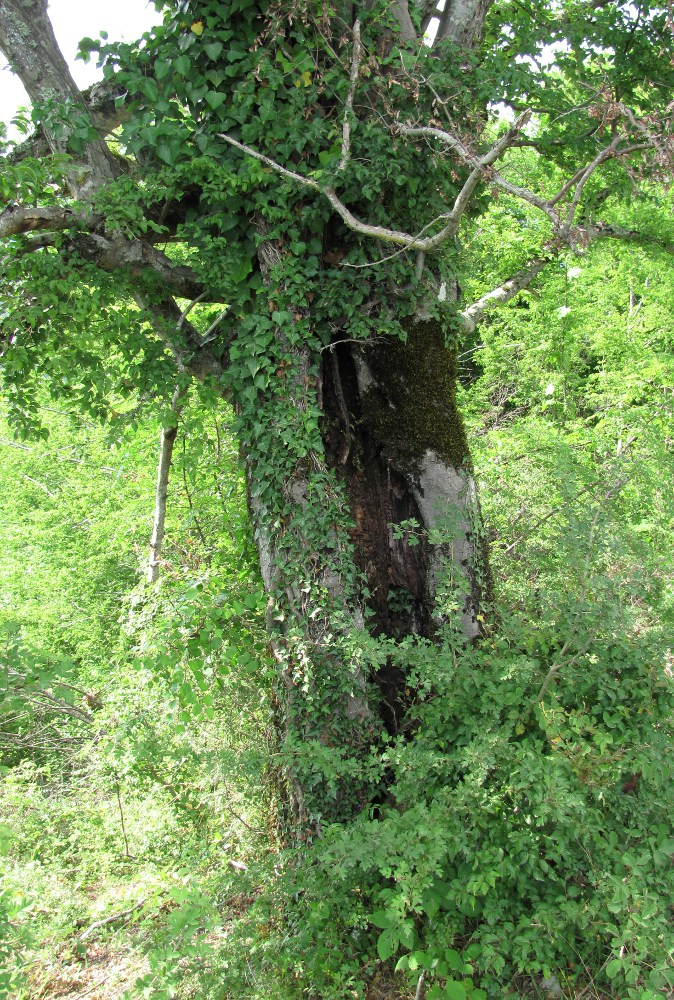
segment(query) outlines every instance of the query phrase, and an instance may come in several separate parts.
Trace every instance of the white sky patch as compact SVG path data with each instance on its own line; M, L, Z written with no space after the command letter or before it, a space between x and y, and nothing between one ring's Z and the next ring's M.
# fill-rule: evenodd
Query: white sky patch
M431 48L434 43L440 23L440 16L445 8L446 0L439 0L434 10L433 15L427 27L423 40L424 44Z
M107 31L111 41L123 40L132 42L153 26L161 22L161 16L152 5L142 0L99 0L50 0L49 13L60 48L70 67L76 82L80 88L85 88L101 78L102 74L93 62L74 61L79 41L85 37L99 38L101 31ZM29 103L26 93L17 77L11 73L4 58L0 53L0 120L9 125L19 106L25 106Z

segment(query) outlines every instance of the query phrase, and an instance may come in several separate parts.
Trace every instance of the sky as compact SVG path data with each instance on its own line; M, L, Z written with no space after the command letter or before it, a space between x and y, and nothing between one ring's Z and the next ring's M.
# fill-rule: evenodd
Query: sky
M142 0L50 0L49 11L56 37L77 83L81 88L86 87L101 77L101 72L95 68L95 60L88 63L75 60L78 43L84 37L97 38L101 31L107 31L110 40L134 40L153 25L159 23L161 18L152 4ZM28 100L21 84L8 68L4 57L0 52L0 120L8 124L20 105L26 105Z

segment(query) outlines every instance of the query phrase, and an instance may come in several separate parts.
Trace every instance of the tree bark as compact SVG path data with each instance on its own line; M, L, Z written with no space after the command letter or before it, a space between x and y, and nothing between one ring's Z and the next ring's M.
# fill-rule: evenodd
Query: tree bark
M42 128L53 153L67 152L72 127L67 121L85 108L81 93L58 46L47 11L47 0L5 0L0 6L0 45L13 70L20 78L33 104L48 109ZM70 186L76 197L87 197L104 183L120 174L120 165L101 138L88 143L80 157L81 163L70 173ZM58 136L50 123L51 117L65 119L67 125Z
M346 819L380 794L379 777L369 777L365 763L386 729L392 736L404 732L408 686L404 672L383 653L364 654L368 636L395 641L414 636L433 641L441 627L456 622L465 642L479 635L478 613L487 594L489 575L467 442L455 397L456 359L445 345L445 332L435 319L409 322L406 344L394 338L365 346L349 343L344 330L337 343L316 351L303 336L293 345L286 329L276 329L279 355L285 357L267 391L260 394L243 431L250 507L265 588L269 595L268 618L271 649L280 669L276 698L278 728L286 762L282 782L286 808L284 823L292 839L318 833L323 822ZM261 245L261 269L268 286L283 257L273 244ZM321 440L306 453L306 421L316 413ZM267 428L267 457L256 451L254 428ZM284 471L274 478L280 446L286 449Z

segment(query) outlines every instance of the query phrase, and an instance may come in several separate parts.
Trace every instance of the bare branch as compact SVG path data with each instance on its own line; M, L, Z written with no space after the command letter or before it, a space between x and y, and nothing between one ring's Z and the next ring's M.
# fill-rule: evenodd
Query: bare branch
M610 145L601 151L585 169L577 182L575 191L570 205L567 214L566 222L569 226L573 224L573 220L582 194L582 191L587 181L595 170L604 162L613 156L616 147L620 141L621 137L617 135Z
M446 226L442 232L433 237L421 238L407 233L365 223L357 219L341 201L332 187L322 187L313 179L289 170L265 155L223 133L219 133L220 137L243 152L268 166L275 172L326 197L337 213L352 231L390 243L408 248L412 247L426 251L437 248L448 236L452 226ZM446 215L439 217L437 221L450 217Z
M29 476L25 472L20 474L28 481L32 483L39 488L51 498L57 497L56 493L48 489L45 485L41 483L37 480Z
M504 178L500 173L493 171L490 176L490 179L494 185L515 197L528 203L537 208L549 217L556 228L560 225L560 220L558 214L554 209L551 203L547 201L528 189L511 183Z
M484 317L485 311L491 306L500 306L511 300L521 291L529 286L534 279L550 261L551 257L535 259L527 268L520 271L510 279L491 291L487 293L459 314L465 332L472 333Z
M258 160L268 166L277 173L302 185L320 193L321 189L317 182L307 177L285 168L270 158L224 133L218 133L219 137L248 155Z
M341 157L337 170L341 171L345 169L350 159L351 119L353 112L353 104L358 78L362 48L361 43L360 21L356 20L353 27L353 49L350 76L349 89L344 109Z
M51 695L45 691L41 690L31 693L20 692L20 697L37 705L44 709L48 708L61 713L91 724L93 723L93 717L88 713L81 710L74 706L70 705L66 702Z
M83 942L92 935L94 931L110 924L121 920L125 920L144 905L147 901L147 897L143 897L142 899L132 906L125 910L114 913L107 917L94 922L83 932L79 936L77 940Z
M589 240L607 238L635 244L641 246L654 246L670 254L674 254L674 244L658 237L638 230L627 229L615 224L598 221L596 222L584 222L584 230Z
M457 223L462 216L477 185L483 178L488 168L500 158L513 142L530 119L532 114L529 108L524 113L520 115L511 128L493 145L490 150L476 161L473 169L456 199L452 211Z
M458 154L464 162L468 165L474 166L477 162L476 158L470 152L456 137L441 129L430 126L412 126L401 123L397 123L396 128L400 134L413 138L419 137L434 138L439 140L450 149Z

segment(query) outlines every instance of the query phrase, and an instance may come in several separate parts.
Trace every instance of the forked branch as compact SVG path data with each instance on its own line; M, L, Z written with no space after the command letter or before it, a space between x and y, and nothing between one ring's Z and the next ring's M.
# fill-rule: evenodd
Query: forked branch
M416 129L406 126L396 126L402 134L446 136L448 142L463 157L468 157L474 168L458 196L452 209L439 215L432 223L424 227L422 232L439 223L445 223L434 235L424 236L365 223L356 217L340 199L333 187L326 185L322 186L312 178L288 169L269 157L226 134L220 133L220 137L231 145L266 165L276 173L324 196L349 229L357 233L391 244L425 253L433 251L455 235L470 198L478 182L490 165L497 160L514 140L529 119L531 112L525 112L507 133L502 137L480 158L473 158L459 141L438 129ZM346 152L350 155L350 130L343 139L342 154L339 169L342 169Z

